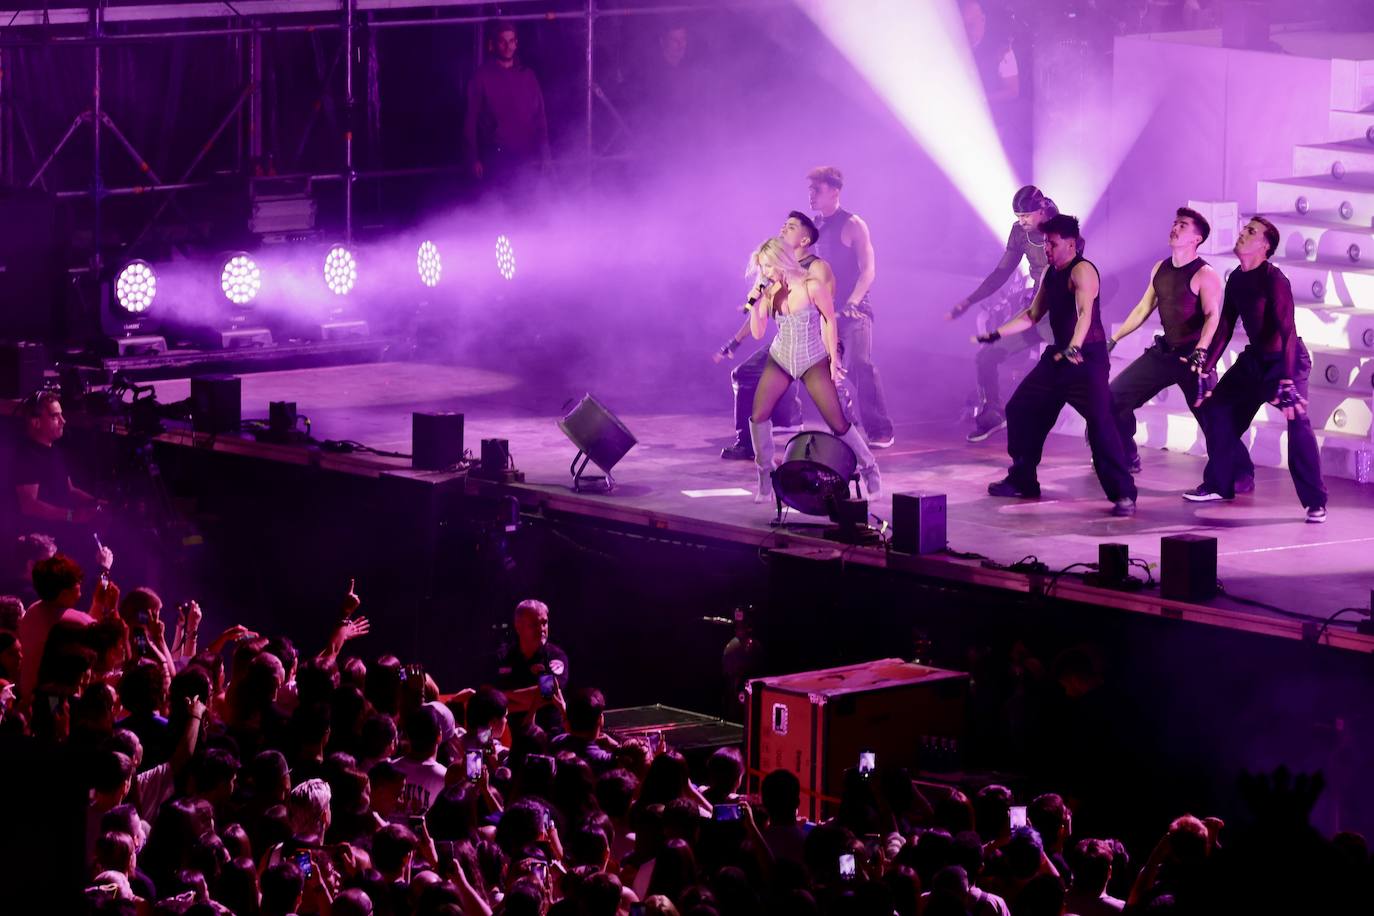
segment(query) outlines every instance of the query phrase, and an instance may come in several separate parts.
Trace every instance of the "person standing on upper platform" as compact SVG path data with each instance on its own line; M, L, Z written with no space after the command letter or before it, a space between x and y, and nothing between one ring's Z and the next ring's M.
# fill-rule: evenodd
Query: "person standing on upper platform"
M517 58L519 42L514 22L496 19L488 28L487 49L489 55L475 71L468 85L464 129L467 153L473 177L494 189L529 190L529 185L538 182L550 166L551 156L543 94L536 75Z

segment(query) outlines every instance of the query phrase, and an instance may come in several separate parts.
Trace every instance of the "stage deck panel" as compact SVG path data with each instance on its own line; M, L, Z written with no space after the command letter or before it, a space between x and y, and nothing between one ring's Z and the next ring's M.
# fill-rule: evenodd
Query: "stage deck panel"
M1179 495L1199 482L1204 461L1191 455L1144 448L1138 515L1129 519L1111 518L1081 437L1050 436L1041 470L1043 498L1035 502L989 498L985 486L1006 472L1005 436L969 446L957 418L904 421L898 417L895 447L879 452L886 494L871 511L890 518L892 492L921 491L947 494L949 547L1009 564L1033 554L1053 570L1096 559L1099 542L1125 542L1132 556L1157 564L1162 536L1197 532L1219 540L1219 576L1228 594L1323 618L1342 607L1367 607L1374 582L1374 487L1329 478L1330 520L1324 525L1307 525L1286 470L1258 467L1255 493L1229 503L1191 504ZM614 469L617 487L610 495L572 495L569 465L577 449L558 431L558 399L522 388L512 377L484 369L416 363L381 363L253 374L243 377L243 417L265 415L269 400L291 400L311 419L317 439L353 439L382 450L409 452L412 410L452 410L466 413L466 446L475 453L482 438L507 438L515 464L525 475L525 487L557 498L557 508L739 540L769 541L773 509L753 503L754 464L718 458L731 435L729 414L617 412L640 441ZM1279 615L1221 599L1216 606L1226 611L1209 622L1265 632L1266 623L1297 628ZM187 396L186 379L156 382L162 402ZM406 467L404 460L375 459L377 469ZM799 523L818 521L795 513L786 520ZM978 570L978 560L953 561Z

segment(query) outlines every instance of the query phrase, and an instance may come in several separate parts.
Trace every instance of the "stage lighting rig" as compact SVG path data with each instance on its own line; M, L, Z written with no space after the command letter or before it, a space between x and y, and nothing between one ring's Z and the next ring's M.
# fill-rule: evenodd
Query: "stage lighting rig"
M144 260L134 260L124 266L116 279L115 286L118 306L130 315L141 315L149 309L156 297L157 289L156 271Z
M344 245L334 245L327 254L323 266L323 278L328 289L337 296L345 296L352 292L358 277L358 266L354 253Z
M230 256L224 263L221 272L221 288L227 300L235 306L249 307L257 297L262 285L260 268L251 256L243 251Z
M164 336L152 332L157 324L154 306L158 288L157 273L151 264L141 259L126 263L105 290L106 308L102 309L101 320L103 330L114 342L117 356L154 355L166 352L167 346Z
M511 240L507 235L501 233L496 240L495 247L496 266L499 274L505 281L513 281L516 274L516 263L514 246Z
M324 260L323 275L326 286L336 297L336 305L330 310L329 317L318 326L317 335L319 340L334 340L364 338L370 334L368 322L348 315L351 310L346 303L358 280L358 265L356 256L350 248L342 244L335 244L328 252Z
M245 251L228 254L222 263L220 275L220 289L232 309L218 330L218 346L223 350L269 347L275 342L270 328L262 326L253 309L262 287L262 271L254 258Z
M806 515L828 517L833 524L824 527L824 537L850 544L881 543L881 534L870 526L867 500L850 493L851 483L858 491L857 457L845 443L829 432L807 431L796 435L787 443L782 464L771 473L777 511L773 525L781 524L784 504Z
M437 287L441 279L442 271L442 259L437 245L432 240L425 240L420 245L417 252L417 269L419 277L424 286L431 288Z
M578 450L570 466L574 492L592 491L610 493L616 484L610 470L637 444L637 439L623 422L597 399L588 394L567 415L558 421L558 426ZM601 469L604 475L585 475L589 461Z

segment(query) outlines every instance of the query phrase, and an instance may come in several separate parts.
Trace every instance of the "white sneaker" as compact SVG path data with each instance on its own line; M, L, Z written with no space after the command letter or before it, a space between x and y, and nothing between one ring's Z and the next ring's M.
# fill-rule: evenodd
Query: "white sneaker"
M1207 488L1205 485L1199 485L1193 489L1183 492L1181 495L1184 500L1195 502L1207 502L1228 500L1228 498Z

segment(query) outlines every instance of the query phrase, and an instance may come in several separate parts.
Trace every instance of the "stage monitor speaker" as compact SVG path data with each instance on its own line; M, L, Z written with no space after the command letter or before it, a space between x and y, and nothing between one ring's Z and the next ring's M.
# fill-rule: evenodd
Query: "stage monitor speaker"
M510 453L509 440L497 438L481 439L480 450L480 464L483 475L497 479L513 466Z
M430 470L440 470L456 464L464 457L464 414L454 412L413 412L412 417L412 466L417 469Z
M1120 543L1100 543L1099 547L1098 578L1101 583L1108 584L1123 582L1129 577L1129 545Z
M37 391L43 383L47 360L45 347L39 343L20 341L0 343L0 397L11 398L25 398Z
M230 375L211 375L191 378L192 426L194 431L214 434L237 431L241 423L241 378Z
M867 499L851 497L835 501L831 520L840 526L866 527L869 520L869 503Z
M295 431L298 421L298 411L296 402L282 401L271 401L269 405L269 433L274 437L281 439L285 438Z
M941 551L947 548L947 499L944 493L897 493L893 495L892 548L897 551L912 554L927 554Z
M1190 534L1161 537L1161 564L1160 587L1161 596L1167 599L1192 602L1206 601L1215 597L1217 578L1217 540L1212 537Z

